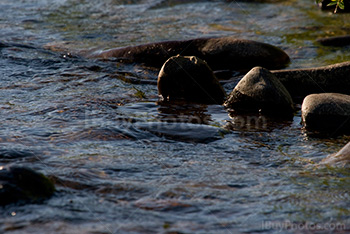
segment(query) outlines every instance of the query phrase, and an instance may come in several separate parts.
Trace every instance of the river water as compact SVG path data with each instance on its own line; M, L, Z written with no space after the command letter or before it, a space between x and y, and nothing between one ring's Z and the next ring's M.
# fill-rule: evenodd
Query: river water
M17 233L234 233L248 232L273 233L283 228L283 232L342 231L350 225L349 170L320 167L316 164L329 154L337 151L350 140L349 136L319 138L305 132L300 123L300 110L291 121L272 120L262 116L230 116L222 106L185 103L165 104L159 103L155 82L158 70L135 65L122 64L112 60L99 61L81 56L93 51L157 41L195 38L206 36L233 36L265 42L281 47L291 56L290 68L319 66L350 60L349 48L325 48L314 42L318 38L347 34L350 29L350 15L321 12L312 1L295 0L258 2L168 0L0 0L0 107L1 111L0 142L0 165L15 164L30 167L47 175L55 182L57 191L53 197L39 204L11 205L0 208L0 232ZM233 89L234 83L227 82L224 86L227 92Z

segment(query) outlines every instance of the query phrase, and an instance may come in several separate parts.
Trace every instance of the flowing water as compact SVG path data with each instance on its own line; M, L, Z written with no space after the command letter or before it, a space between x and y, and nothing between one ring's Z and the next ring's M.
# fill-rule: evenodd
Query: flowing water
M350 173L345 169L317 167L317 163L329 154L337 151L350 140L348 136L321 138L308 135L300 124L300 110L291 121L274 120L261 116L231 116L221 105L206 105L186 103L163 104L159 102L155 83L158 71L137 65L125 65L112 60L100 61L81 56L92 51L165 40L186 39L208 36L232 36L266 42L283 48L292 58L290 68L319 66L350 60L349 48L325 48L314 42L318 38L347 34L350 29L350 15L321 12L312 0L260 1L233 2L221 0L212 1L168 0L0 0L0 138L0 165L15 164L30 167L47 175L55 182L57 191L53 197L41 203L21 205L10 205L0 208L0 232L18 233L200 233L278 232L283 227L283 232L342 231L350 225ZM235 84L229 82L223 85L228 93Z

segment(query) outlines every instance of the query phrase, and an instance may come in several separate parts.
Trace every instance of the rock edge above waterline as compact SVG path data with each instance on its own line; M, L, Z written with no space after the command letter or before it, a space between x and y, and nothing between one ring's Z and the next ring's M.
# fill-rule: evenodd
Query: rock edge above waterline
M341 133L350 133L350 96L348 95L336 93L321 93L319 94L312 94L307 96L304 100L302 104L302 120L305 127L308 130L323 132L333 135Z
M292 116L294 109L294 105L291 96L283 85L271 72L264 68L260 67L255 67L245 75L233 90L224 104L225 107L230 108L238 112L253 111L255 112L260 111L267 114Z
M187 56L196 56L206 61L213 70L229 69L236 70L248 70L256 66L261 66L270 69L279 69L284 68L289 64L290 60L289 56L281 49L272 45L260 42L242 39L238 39L233 37L222 37L218 38L202 38L187 40L158 42L140 45L117 48L91 54L90 57L103 58L103 59L114 58L119 58L122 62L133 63L142 63L149 66L161 67L168 58L178 55Z
M226 96L226 94L219 82L206 62L194 56L182 56L178 55L170 58L165 62L159 73L157 85L159 94L163 97L164 100L168 100L183 99L189 101L195 101L203 103L211 103L222 104Z
M307 95L317 93L337 93L350 94L350 62L344 62L327 66L312 68L301 69L279 70L271 71L280 81L286 88L295 101L300 102L304 99Z

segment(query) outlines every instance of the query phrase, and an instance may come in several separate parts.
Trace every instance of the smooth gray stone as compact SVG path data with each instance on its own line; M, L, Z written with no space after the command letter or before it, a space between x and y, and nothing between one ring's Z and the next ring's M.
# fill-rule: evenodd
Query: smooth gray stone
M315 93L337 93L350 94L350 62L344 62L336 64L322 67L302 69L282 70L275 71L271 71L281 82L286 88L289 92L293 99L298 102L303 100L307 95Z
M224 104L225 107L230 108L236 111L262 111L260 112L276 115L292 115L294 111L294 105L291 97L286 89L283 85L271 72L264 68L260 67L255 67L245 75L233 90Z
M164 100L170 99L168 100L182 99L190 101L195 101L203 103L211 103L222 104L225 98L226 94L219 82L206 62L194 56L181 56L177 55L170 58L165 62L159 73L157 85L159 94L162 94Z
M342 94L336 93L322 93L320 94L312 94L307 96L304 100L302 104L302 120L306 129L316 131L323 132L327 133L331 135L335 135L341 133L350 133L350 96Z
M256 66L262 66L269 69L278 69L286 67L290 61L289 56L281 49L271 45L264 43L249 40L239 39L232 37L221 37L219 38L201 38L189 40L157 42L135 46L131 46L112 49L105 51L99 51L90 55L90 57L101 58L105 59L112 58L118 58L121 62L134 63L143 63L148 66L161 67L168 58L178 55L187 56L196 56L206 61L210 67L214 70L230 69L235 70L248 70Z

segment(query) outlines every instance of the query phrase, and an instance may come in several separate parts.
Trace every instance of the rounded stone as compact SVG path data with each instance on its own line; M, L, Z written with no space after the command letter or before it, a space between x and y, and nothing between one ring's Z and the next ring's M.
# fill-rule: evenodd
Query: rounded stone
M256 67L246 74L233 90L224 104L224 106L239 112L254 111L252 112L260 111L264 113L276 115L292 115L294 111L294 105L291 97L289 93L283 85L271 72L264 68L260 67Z
M346 132L350 132L350 96L348 95L336 93L322 93L320 94L312 94L307 96L304 100L302 104L302 120L306 129L318 131L325 132L332 135Z
M0 205L5 205L22 201L23 202L36 202L49 197L55 192L55 188L52 182L46 177L42 174L25 167L11 166L6 167L1 167L0 174Z
M185 99L183 100L205 103L211 103L222 104L226 96L225 92L211 69L206 62L194 56L181 56L177 55L170 58L165 62L159 73L157 85L159 94L166 100Z

